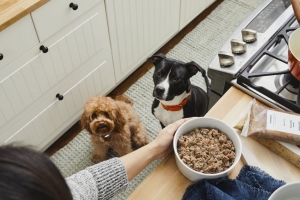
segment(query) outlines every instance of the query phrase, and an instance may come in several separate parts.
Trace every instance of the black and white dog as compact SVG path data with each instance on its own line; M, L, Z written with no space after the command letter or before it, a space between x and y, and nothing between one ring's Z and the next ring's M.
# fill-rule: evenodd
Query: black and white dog
M208 93L210 90L209 82L206 75L206 71L193 61L188 63L165 57L166 56L160 53L149 57L148 60L151 60L155 67L155 70L153 76L154 85L153 96L155 98L152 105L152 113L160 122L162 128L182 118L193 117L200 117L205 115L208 110L209 98ZM195 75L199 70L206 81L207 92L191 83L190 78Z

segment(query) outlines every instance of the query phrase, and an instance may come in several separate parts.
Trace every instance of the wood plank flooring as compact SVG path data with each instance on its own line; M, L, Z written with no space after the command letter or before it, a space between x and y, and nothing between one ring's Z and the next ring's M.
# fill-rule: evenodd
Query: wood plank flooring
M209 7L199 15L177 34L167 43L160 49L155 53L161 53L166 54L184 38L184 36L194 29L197 25L211 13L223 0L218 0ZM107 96L117 95L122 94L133 84L148 71L153 67L152 63L149 61L144 63L134 72L118 86ZM82 130L80 126L79 122L77 122L63 135L44 152L50 156L52 155L67 144Z

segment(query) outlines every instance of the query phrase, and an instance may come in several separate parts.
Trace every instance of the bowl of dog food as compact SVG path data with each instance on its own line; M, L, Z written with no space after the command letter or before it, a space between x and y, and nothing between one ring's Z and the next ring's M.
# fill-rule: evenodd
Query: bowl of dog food
M236 131L226 123L216 118L204 117L196 117L182 124L175 133L173 141L173 147L175 155L175 160L178 168L185 177L194 182L203 179L214 179L226 176L237 164L241 156L242 148L241 141Z

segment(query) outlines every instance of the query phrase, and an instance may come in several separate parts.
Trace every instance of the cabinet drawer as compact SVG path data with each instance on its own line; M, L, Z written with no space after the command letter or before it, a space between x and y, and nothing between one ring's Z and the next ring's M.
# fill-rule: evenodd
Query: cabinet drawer
M81 15L94 6L104 0L73 0L75 1L67 0L51 0L38 9L31 13L34 24L39 38L41 42L43 41L56 32ZM70 7L70 3L76 4L78 7L75 11Z
M22 144L35 146L39 149L41 149L61 132L71 123L70 120L77 120L82 113L84 104L88 99L89 97L97 95L104 95L108 93L115 84L114 73L112 65L112 60L110 51L92 64L79 75L72 79L69 83L62 87L54 93L50 94L49 98L22 120L0 137L0 145L2 144L14 142L22 142ZM59 100L56 96L59 93L64 99Z
M63 37L55 38L48 47L48 53L42 53L39 49L40 45L35 46L31 51L15 62L10 65L0 73L0 127L12 119L45 94L65 78L97 54L102 55L109 50L109 43L106 25L104 6L94 8L98 11L90 14L92 17L80 19L84 22L76 24L76 28L66 33Z
M2 31L0 31L0 52L3 56L3 57L0 61L0 70L2 69L19 57L36 45L39 43L30 15L27 15L18 21Z

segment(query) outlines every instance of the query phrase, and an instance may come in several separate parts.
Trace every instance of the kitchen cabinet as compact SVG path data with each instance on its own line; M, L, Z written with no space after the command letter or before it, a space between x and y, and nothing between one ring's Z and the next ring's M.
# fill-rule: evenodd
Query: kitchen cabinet
M116 78L116 82L119 83L127 77L131 73L153 53L156 51L170 39L179 31L180 0L107 0L106 5L112 52Z
M209 1L183 0L78 0L71 2L64 0L51 0L0 32L0 145L15 142L20 142L26 145L31 145L42 151L46 149L79 119L86 101L90 96L101 95L106 95L133 72L150 56L167 42L195 17L207 7Z
M113 68L111 68L112 62L110 50L108 52L94 62L80 73L75 76L71 81L64 81L61 87L47 95L47 99L31 111L28 115L13 126L4 134L0 138L3 143L20 142L32 145L43 150L47 144L53 142L59 137L61 132L65 131L66 127L69 128L72 123L82 114L82 109L85 102L90 96L94 96L98 94L104 94L110 90L115 84L114 79L110 78L114 76Z
M86 100L91 96L107 94L115 85L115 81L107 24L104 1L98 1L98 3L86 12L67 24L61 29L57 31L50 36L43 36L35 35L35 46L10 64L4 67L0 74L0 112L0 144L2 144L19 141L27 145L32 145L40 150L44 150L68 128L77 121L81 114ZM40 26L35 24L35 28ZM49 38L42 40L41 38Z

